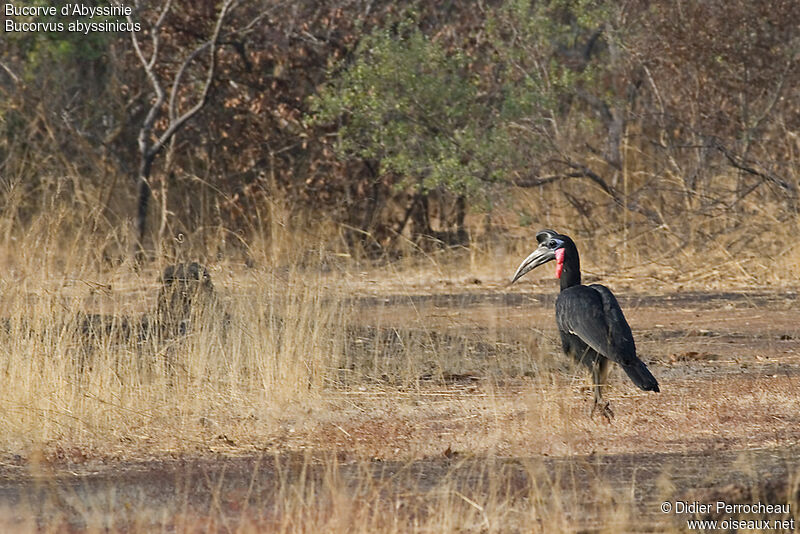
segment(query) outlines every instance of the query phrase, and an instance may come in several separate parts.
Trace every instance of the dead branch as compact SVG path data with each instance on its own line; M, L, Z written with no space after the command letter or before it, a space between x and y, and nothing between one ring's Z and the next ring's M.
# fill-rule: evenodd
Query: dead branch
M191 52L185 59L176 74L170 89L168 107L168 127L152 142L152 130L167 98L164 88L155 71L158 58L161 33L161 28L172 5L172 0L166 0L156 21L150 31L152 43L152 52L149 59L145 57L136 32L131 31L131 38L135 52L152 86L156 96L155 100L148 111L137 138L140 155L140 164L138 176L137 228L138 240L135 253L137 261L143 260L143 244L146 231L147 211L151 195L150 176L153 160L180 129L206 105L212 84L215 77L217 62L217 52L222 26L226 16L233 6L236 0L226 0L221 8L211 37ZM183 113L178 115L176 101L184 74L190 65L207 49L209 53L209 64L199 98L196 103ZM132 23L130 14L127 19Z
M573 171L542 177L530 177L514 180L513 184L519 187L537 187L568 179L587 178L599 187L619 206L643 216L653 223L659 225L663 224L662 218L659 214L640 205L634 200L624 200L622 195L602 177L583 164L566 159L550 162L570 167Z
M760 178L764 181L778 186L785 191L792 193L793 196L797 194L797 187L796 185L781 178L768 171L761 171L752 166L745 160L723 145L719 139L712 138L711 143L711 147L719 151L728 161L733 167L737 169Z

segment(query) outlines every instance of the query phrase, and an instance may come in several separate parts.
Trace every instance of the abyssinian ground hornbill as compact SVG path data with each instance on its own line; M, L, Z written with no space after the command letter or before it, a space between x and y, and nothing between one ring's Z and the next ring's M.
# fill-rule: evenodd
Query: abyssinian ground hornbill
M592 414L599 408L605 418L610 420L613 415L608 402L603 403L602 390L605 386L612 361L620 365L636 386L645 391L659 392L658 382L645 365L637 356L632 332L615 297L609 289L600 284L582 285L578 250L571 238L551 230L542 230L537 233L538 248L521 263L512 279L511 284L536 267L553 260L557 260L556 275L560 280L561 291L556 301L556 318L564 352L591 370L594 388L594 405Z

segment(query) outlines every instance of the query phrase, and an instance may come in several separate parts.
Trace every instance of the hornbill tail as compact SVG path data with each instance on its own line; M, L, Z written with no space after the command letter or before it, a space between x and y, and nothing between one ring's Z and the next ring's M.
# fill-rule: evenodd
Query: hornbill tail
M660 391L658 383L656 379L643 362L639 361L633 365L627 366L623 365L622 367L626 373L634 383L636 386L645 391L651 391L658 392Z

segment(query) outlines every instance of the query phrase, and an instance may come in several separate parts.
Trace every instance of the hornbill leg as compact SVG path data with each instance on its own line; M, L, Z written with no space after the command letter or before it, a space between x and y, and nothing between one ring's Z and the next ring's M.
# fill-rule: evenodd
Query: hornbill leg
M608 423L610 423L614 416L614 414L610 407L610 402L595 402L591 413L590 418L593 418L595 411L600 411L601 415L605 418Z
M603 402L602 391L607 385L607 380L610 369L609 360L605 358L601 358L594 363L592 370L594 393L594 403L590 417L593 418L595 411L599 409L603 417L609 422L614 417L614 413L610 408L610 402Z

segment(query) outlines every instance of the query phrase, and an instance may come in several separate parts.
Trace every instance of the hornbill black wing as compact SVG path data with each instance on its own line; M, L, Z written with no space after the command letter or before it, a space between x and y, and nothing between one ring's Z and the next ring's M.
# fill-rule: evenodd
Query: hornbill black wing
M591 285L593 286L576 286L566 289L558 296L556 313L558 325L563 330L577 336L593 349L605 357L622 365L631 365L637 360L632 333L613 294L603 286Z
M642 389L658 391L657 381L637 356L632 332L615 297L609 289L599 284L593 284L588 286L575 286L562 291L557 301L557 321L559 328L577 336L593 349L607 358L621 365L633 382Z

